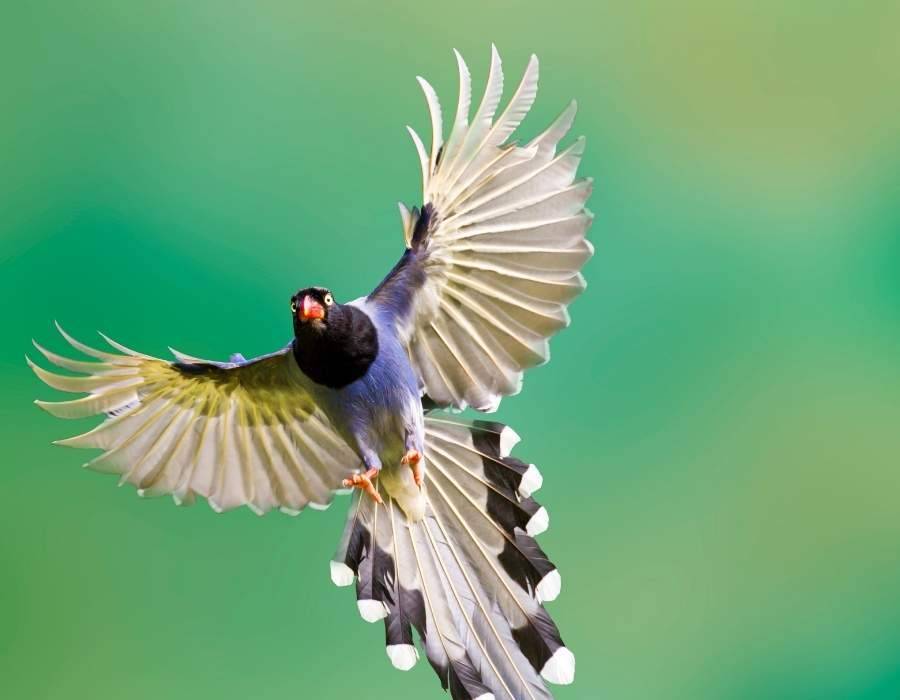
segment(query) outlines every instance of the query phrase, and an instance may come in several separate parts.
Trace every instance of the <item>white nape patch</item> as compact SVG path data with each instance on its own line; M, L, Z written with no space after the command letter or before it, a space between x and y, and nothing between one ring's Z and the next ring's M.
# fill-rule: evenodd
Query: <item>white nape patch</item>
M556 568L546 574L536 586L535 591L539 602L547 602L555 600L558 596L561 590L561 576Z
M369 599L357 600L357 606L360 614L363 619L368 622L373 623L386 617L388 613L386 606L380 601Z
M541 488L543 481L542 475L534 464L530 464L521 479L518 489L519 493L526 499Z
M549 526L549 514L543 505L529 520L526 526L526 531L528 535L534 537L546 531Z
M386 645L386 652L393 666L402 671L408 671L415 665L419 657L418 652L415 646L410 644Z
M521 440L520 436L511 428L509 426L505 426L501 432L499 442L499 450L501 458L506 457L510 454L512 450Z
M351 568L342 562L334 561L330 561L330 576L332 581L336 586L343 587L351 585L354 580L354 574Z
M286 506L281 506L279 509L282 514L288 515L292 517L295 517L300 514L300 510L290 508Z
M573 682L575 674L575 658L573 653L564 646L559 648L545 664L541 671L541 676L549 682L561 685L567 685Z
M331 503L325 504L321 504L310 501L308 505L311 509L319 511L325 511L330 507Z

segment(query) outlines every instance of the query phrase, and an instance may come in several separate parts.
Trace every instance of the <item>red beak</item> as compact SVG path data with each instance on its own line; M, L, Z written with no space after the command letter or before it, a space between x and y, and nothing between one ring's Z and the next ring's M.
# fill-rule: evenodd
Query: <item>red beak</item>
M310 295L303 296L301 307L299 313L301 320L305 321L313 319L323 319L325 315L325 308L320 304Z

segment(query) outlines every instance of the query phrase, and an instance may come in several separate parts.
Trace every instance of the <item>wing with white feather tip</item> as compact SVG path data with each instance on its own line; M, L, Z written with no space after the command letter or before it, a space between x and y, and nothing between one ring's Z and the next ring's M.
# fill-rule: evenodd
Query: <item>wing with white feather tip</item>
M495 118L504 86L500 57L494 47L485 96L469 122L471 96L469 70L457 52L460 83L459 103L446 143L443 139L441 108L434 89L420 77L431 117L432 139L430 151L410 128L421 164L425 205L422 210L401 208L407 252L370 297L390 308L408 340L410 354L424 392L439 405L493 411L503 396L518 393L524 370L549 360L548 338L570 322L566 307L585 287L580 270L594 252L585 235L593 216L584 207L591 190L591 179L575 180L585 141L580 138L561 151L557 146L572 124L576 109L574 102L542 133L523 146L507 142L533 104L537 92L538 60L532 55L522 80L505 109Z
M275 353L240 363L217 363L177 354L178 362L169 362L134 352L106 338L119 353L102 352L78 342L59 328L65 339L77 350L99 361L89 362L68 359L35 345L48 361L67 370L88 376L67 376L51 373L27 360L39 378L56 390L89 394L73 401L35 403L57 417L80 418L104 413L107 420L89 432L56 443L74 447L99 448L105 452L84 466L121 475L121 483L132 483L142 495L171 494L177 503L190 503L197 494L205 497L217 512L245 504L259 514L276 507L294 515L306 506L326 507L346 473L360 466L360 460L342 439L315 400L315 389L297 366L289 346Z

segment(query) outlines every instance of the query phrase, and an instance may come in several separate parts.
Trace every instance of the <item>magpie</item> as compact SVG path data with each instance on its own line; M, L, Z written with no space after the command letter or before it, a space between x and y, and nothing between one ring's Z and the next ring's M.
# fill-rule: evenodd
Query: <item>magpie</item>
M281 350L249 360L236 353L225 363L174 352L172 362L136 352L102 335L111 350L97 350L58 329L68 343L91 360L71 360L34 343L45 359L73 374L54 374L27 360L38 377L55 390L86 394L71 401L35 403L58 418L105 417L95 429L55 444L102 450L86 467L117 474L142 496L168 494L181 506L201 496L218 512L245 505L260 515L275 508L289 514L328 506L336 493L353 491L345 528L329 571L338 586L356 585L357 609L368 622L384 621L387 654L394 667L408 671L420 658L413 632L441 683L453 698L552 698L545 683L572 683L576 663L544 605L559 595L562 578L534 538L549 527L548 511L532 498L543 478L535 466L510 455L519 435L500 422L461 419L462 409L495 412L502 398L520 392L524 370L549 360L548 338L570 323L567 306L586 286L580 270L594 251L586 236L593 215L585 208L593 181L576 178L585 140L559 147L577 112L574 101L541 133L523 145L510 139L536 99L538 60L532 55L519 86L498 116L504 81L500 57L493 46L486 89L473 115L469 69L458 52L459 100L445 136L441 107L433 87L420 77L433 128L430 147L410 128L421 169L423 195L421 207L399 206L406 249L394 267L370 294L343 304L331 289L305 286L289 298L293 337Z

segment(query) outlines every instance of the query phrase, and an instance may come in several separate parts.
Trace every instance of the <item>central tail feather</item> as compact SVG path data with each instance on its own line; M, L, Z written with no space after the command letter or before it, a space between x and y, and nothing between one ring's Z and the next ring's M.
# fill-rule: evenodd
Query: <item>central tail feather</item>
M433 669L454 700L481 698L543 699L552 697L542 680L566 685L574 678L574 656L564 645L557 628L542 604L560 594L560 575L533 538L548 527L548 513L530 495L542 484L538 469L508 456L519 436L502 424L479 421L468 423L430 415L426 419L426 508L424 518L411 522L382 483L378 487L385 505L379 506L366 496L356 493L337 555L331 564L332 578L337 585L350 585L356 577L358 610L366 621L385 620L387 654L395 667L408 671L419 659L411 631L415 628Z

